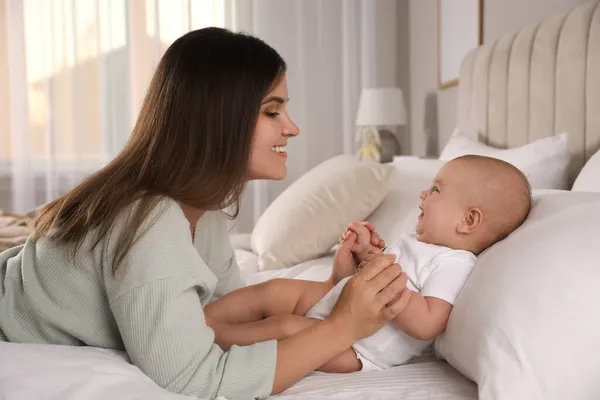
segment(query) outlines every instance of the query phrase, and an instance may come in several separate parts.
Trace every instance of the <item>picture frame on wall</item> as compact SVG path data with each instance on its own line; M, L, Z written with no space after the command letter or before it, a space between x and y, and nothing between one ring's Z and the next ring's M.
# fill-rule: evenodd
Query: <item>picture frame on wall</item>
M458 2L450 0L437 0L437 23L438 83L438 88L442 89L457 85L463 59L471 49L479 47L483 41L483 0L462 0Z

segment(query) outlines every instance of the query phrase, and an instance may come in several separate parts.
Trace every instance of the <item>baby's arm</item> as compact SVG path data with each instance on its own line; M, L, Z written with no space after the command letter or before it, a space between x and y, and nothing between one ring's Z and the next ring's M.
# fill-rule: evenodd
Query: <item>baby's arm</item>
M475 265L475 256L466 252L452 252L436 256L420 273L427 274L420 277L426 277L420 289L420 293L412 293L408 304L404 311L394 319L395 323L410 336L424 340L430 340L444 332L454 303Z
M362 262L369 254L381 254L385 244L383 240L379 238L379 235L374 232L374 226L368 222L364 221L362 222L352 222L348 225L347 229L341 239L341 243L346 240L349 232L354 232L356 235L356 240L352 250L358 263Z
M411 294L407 307L394 319L395 324L407 334L414 338L422 340L431 340L444 332L449 316L453 306L449 303L438 298L432 297L424 297L415 292Z

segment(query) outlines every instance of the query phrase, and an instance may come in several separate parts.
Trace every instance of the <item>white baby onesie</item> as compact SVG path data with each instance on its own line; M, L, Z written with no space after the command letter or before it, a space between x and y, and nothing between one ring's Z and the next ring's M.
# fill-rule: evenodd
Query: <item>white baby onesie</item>
M408 276L407 288L420 293L424 297L436 297L453 304L475 265L476 257L473 253L462 250L455 250L445 247L423 243L418 241L415 234L402 236L383 252L397 255L396 261ZM353 347L363 365L362 371L384 369L403 364L413 357L422 353L432 342L416 339L408 336L391 321L374 334L355 343ZM322 319L328 316L333 307L336 303L343 288L350 277L342 280L308 311L307 317Z

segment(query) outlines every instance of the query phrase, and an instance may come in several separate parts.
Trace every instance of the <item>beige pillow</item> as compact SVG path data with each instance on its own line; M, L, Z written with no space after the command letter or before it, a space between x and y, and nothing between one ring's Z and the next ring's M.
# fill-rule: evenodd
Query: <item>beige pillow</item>
M251 243L252 249L258 256L259 270L270 270L290 267L300 263L317 257L330 249L337 241L350 221L365 219L381 202L388 192L388 182L396 169L392 165L358 160L352 156L341 155L322 162L290 185L283 193L274 200L259 219L252 233Z

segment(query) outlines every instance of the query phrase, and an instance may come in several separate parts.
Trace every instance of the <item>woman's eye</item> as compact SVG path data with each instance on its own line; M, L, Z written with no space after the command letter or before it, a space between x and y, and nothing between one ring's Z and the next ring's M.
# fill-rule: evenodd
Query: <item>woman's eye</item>
M271 118L274 118L278 116L280 114L277 112L265 112L265 115Z

